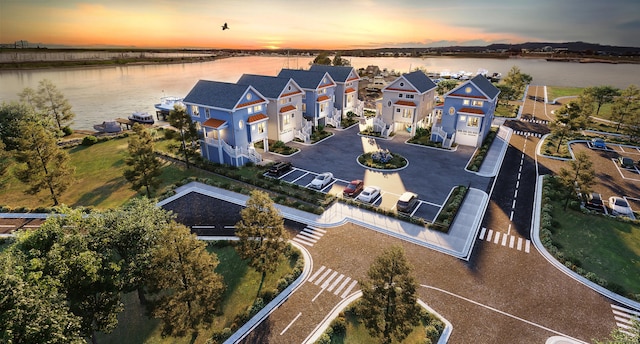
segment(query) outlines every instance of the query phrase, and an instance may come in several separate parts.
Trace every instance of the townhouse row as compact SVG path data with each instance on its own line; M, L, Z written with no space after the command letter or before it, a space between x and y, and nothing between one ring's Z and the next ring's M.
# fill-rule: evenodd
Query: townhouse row
M269 151L269 140L287 142L297 139L303 142L309 142L313 127L329 125L339 128L342 117L350 112L359 117L363 117L364 103L357 98L360 79L354 67L338 66L312 65L309 70L282 69L276 77L245 74L235 83L199 80L183 100L188 114L197 125L202 135L201 150L203 157L213 162L237 166L242 166L249 162L259 163L263 157L253 148L256 143L261 142L265 151ZM445 95L443 104L435 104L435 84L423 72L415 71L401 76L382 89L382 99L376 103L376 116L372 121L373 129L386 136L397 130L406 130L413 136L418 128L431 128L431 140L450 146L454 143L475 146L480 144L490 127L499 91L484 77L480 75L466 82Z

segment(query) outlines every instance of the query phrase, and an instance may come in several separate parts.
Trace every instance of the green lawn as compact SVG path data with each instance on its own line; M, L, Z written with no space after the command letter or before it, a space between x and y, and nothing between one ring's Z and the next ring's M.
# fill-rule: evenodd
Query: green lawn
M547 96L549 101L553 101L555 99L560 97L573 96L577 96L581 94L584 88L580 87L569 87L551 86L547 86Z
M80 206L102 208L108 208L120 206L139 194L135 191L131 190L130 185L123 176L123 172L126 166L123 159L127 156L128 138L121 138L95 144L91 146L77 146L68 150L71 159L71 163L76 169L74 182L60 198L60 202L73 207ZM24 195L25 185L20 182L9 172L0 182L0 205L6 205L13 208L20 207L34 208L54 205L48 194L44 189L39 195ZM158 190L175 183L189 176L204 177L211 175L200 170L192 169L186 170L182 165L170 164L165 164L161 177L162 183Z
M227 288L224 294L221 309L222 314L215 318L209 329L201 329L199 336L193 342L190 335L183 337L161 337L161 321L146 317L144 308L140 306L136 293L127 294L124 298L125 309L118 317L119 323L117 328L110 334L99 334L98 343L105 344L172 343L188 343L193 344L200 343L204 344L216 332L228 327L235 329L233 323L236 315L243 313L253 302L256 296L261 275L249 268L236 252L232 245L222 242L218 244L209 244L208 251L217 254L220 263L216 269L224 278L224 282ZM275 273L267 274L262 290L275 290L280 279L291 272L296 261L282 259Z
M640 246L640 225L628 222L624 222L604 216L586 214L573 210L564 211L563 206L555 201L554 205L553 218L558 224L553 236L553 241L558 244L565 257L578 262L580 267L589 272L593 272L599 277L622 287L628 292L635 294L640 294Z

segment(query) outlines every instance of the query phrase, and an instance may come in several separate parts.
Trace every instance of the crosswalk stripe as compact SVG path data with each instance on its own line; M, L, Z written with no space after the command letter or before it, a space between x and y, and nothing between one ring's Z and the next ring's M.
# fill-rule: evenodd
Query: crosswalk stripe
M346 277L346 278L339 287L334 293L334 295L338 295L348 283L351 279L350 277Z
M326 234L327 231L322 229L310 226L308 226L304 229L309 229L313 231L314 232L319 232L325 234Z
M333 290L337 285L345 276L346 275L340 274L336 280L332 283L333 284L326 289L330 292L333 291Z
M321 266L308 280L309 282L313 282L313 281L317 276L318 275L326 268L325 266Z
M614 319L620 331L625 333L631 335L630 331L632 323L632 319L636 319L640 320L640 312L635 310L611 304L612 312L614 315Z
M502 244L502 246L506 246L506 244L508 237L507 235L503 235Z
M488 234L487 236L487 240L485 240L490 242L492 238L493 232L494 231L490 229Z
M338 273L337 271L334 271L331 275L321 286L321 288L326 289L329 285L329 284Z
M530 240L526 240L525 245L525 251L526 253L530 253Z
M480 240L483 240L486 232L486 227L484 227L481 229L481 233L479 237Z
M307 246L313 247L314 245L314 243L310 242L298 237L293 237L295 238L291 239L299 243L303 244Z
M522 238L518 238L517 246L517 250L520 251L522 247Z
M314 235L310 233L303 231L302 231L297 235L300 236L300 235L314 239L314 242L320 239L322 237L320 236Z
M499 241L499 238L501 233L499 232L495 232L495 237L494 242L496 245Z
M354 279L353 281L349 286L344 292L341 296L341 298L345 298L349 293L355 286L357 283L356 279L355 281Z
M509 248L513 248L514 246L515 237L513 236L511 236L509 246Z
M331 274L332 269L328 269L313 283L316 285L318 285L330 272Z

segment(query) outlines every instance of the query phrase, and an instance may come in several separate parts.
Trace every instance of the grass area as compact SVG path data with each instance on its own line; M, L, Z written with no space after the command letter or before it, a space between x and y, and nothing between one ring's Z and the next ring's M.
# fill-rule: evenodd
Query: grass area
M547 96L549 101L552 101L557 98L562 97L573 96L577 96L581 94L584 88L580 87L571 87L551 86L547 86Z
M335 320L325 334L315 343L347 344L351 343L355 344L362 343L375 343L380 341L378 339L370 336L366 328L360 321L360 317L354 310L355 305L352 305ZM413 344L436 343L441 335L444 328L444 324L434 316L424 310L419 323L413 330L402 342L404 344ZM337 329L344 325L344 329ZM341 325L335 326L339 323Z
M215 271L222 275L227 288L223 296L220 315L216 317L210 327L201 329L197 338L193 342L190 335L183 337L161 337L161 322L156 319L151 319L146 316L145 309L139 304L136 292L125 295L123 299L126 308L118 317L118 327L110 334L99 334L98 342L103 344L152 343L176 343L205 344L216 332L220 332L225 328L229 328L234 331L242 324L233 325L239 315L243 314L255 300L260 279L260 274L247 266L232 246L225 242L208 245L208 251L216 254L220 262ZM262 290L276 290L281 279L292 271L296 263L295 259L282 259L275 273L267 274Z
M541 219L541 239L549 251L560 261L570 268L591 280L615 292L634 299L640 300L640 236L640 222L621 219L569 208L564 210L564 202L558 197L555 185L549 178L545 178L544 198L550 197L544 204Z
M578 137L567 137L563 138L562 142L559 147L557 151L559 138L552 135L550 135L544 140L541 151L543 155L559 157L564 158L571 158L571 155L569 151L567 142L572 139L576 139Z
M123 159L127 156L128 139L122 138L103 142L90 146L77 146L69 149L71 164L76 167L75 182L70 185L68 190L60 197L60 202L70 206L78 206L102 208L107 208L120 206L130 199L137 196L138 192L131 190L130 185L123 176L123 172L126 166ZM0 182L3 186L0 190L1 203L13 208L18 207L35 208L54 204L45 190L37 195L28 195L24 194L26 186L15 178L10 171ZM163 168L161 177L162 181L158 191L189 176L206 177L208 173L194 169L186 170L182 165L166 164Z
M517 117L517 116L519 105L514 103L513 104L509 104L499 103L496 108L494 114L498 117L513 118Z

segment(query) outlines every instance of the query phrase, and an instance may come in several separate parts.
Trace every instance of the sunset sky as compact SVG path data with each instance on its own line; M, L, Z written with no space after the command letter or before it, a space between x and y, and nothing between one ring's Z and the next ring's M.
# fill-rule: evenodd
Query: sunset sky
M129 47L152 48L234 48L241 49L292 48L341 49L391 47L418 47L464 45L484 45L494 43L553 42L581 41L601 44L640 47L640 0L390 0L314 0L84 0L0 0L0 43L11 43L21 40L48 45ZM220 26L226 22L231 29L222 31Z

